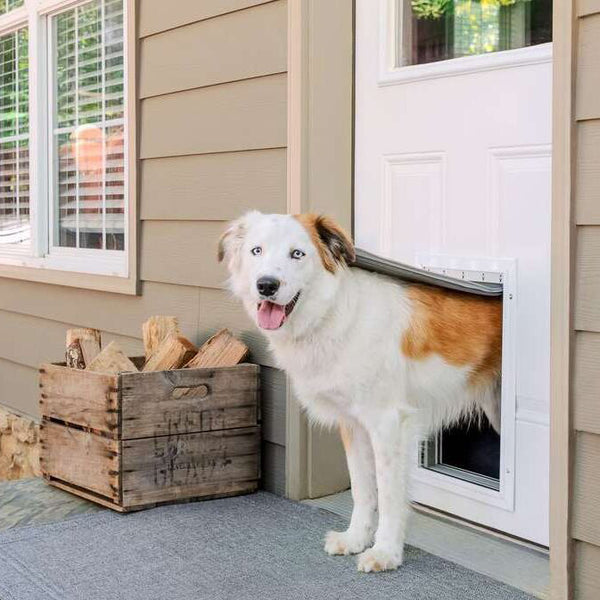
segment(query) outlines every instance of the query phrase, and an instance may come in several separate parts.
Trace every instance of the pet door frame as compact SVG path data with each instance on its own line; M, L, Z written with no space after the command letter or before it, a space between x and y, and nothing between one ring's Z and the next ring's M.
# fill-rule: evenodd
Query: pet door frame
M489 482L480 481L481 475L464 472L460 473L460 478L455 477L461 469L439 465L435 470L422 465L423 440L419 440L414 447L413 467L412 476L415 481L450 492L457 501L464 497L514 512L515 495L516 423L516 347L517 265L517 259L456 256L424 253L417 253L415 264L423 269L471 281L487 281L501 283L503 288L502 363L501 388L501 424L499 485L491 487ZM453 507L449 505L437 508L450 513L454 512Z

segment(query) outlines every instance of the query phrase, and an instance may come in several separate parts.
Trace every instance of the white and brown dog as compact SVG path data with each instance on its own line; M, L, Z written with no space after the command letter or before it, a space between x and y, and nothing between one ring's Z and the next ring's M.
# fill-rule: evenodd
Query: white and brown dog
M308 214L292 216L251 212L230 224L220 240L219 260L227 259L232 292L242 300L248 313L267 338L279 365L289 374L299 400L313 420L321 424L340 427L351 478L354 507L349 528L344 532L328 532L324 549L331 554L359 554L358 569L366 572L396 569L402 562L408 509L407 480L411 448L416 436L430 433L465 416L485 412L493 426L499 431L499 383L501 360L501 301L437 288L410 284L350 267L355 254L351 240L330 218Z

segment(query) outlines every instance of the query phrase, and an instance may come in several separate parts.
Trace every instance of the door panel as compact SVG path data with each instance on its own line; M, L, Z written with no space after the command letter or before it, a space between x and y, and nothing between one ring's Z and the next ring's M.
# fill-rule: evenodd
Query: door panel
M510 273L510 321L503 330L511 339L514 356L504 355L507 380L513 383L504 387L499 491L418 467L415 453L414 500L542 544L547 544L548 484L550 191L551 147L551 56L550 31L551 3L546 0L483 1L380 0L376 11L373 0L356 0L355 238L359 247L413 264L427 264L473 272L496 272L500 278ZM419 10L431 11L445 5L442 17L415 17ZM455 446L461 436L449 436Z

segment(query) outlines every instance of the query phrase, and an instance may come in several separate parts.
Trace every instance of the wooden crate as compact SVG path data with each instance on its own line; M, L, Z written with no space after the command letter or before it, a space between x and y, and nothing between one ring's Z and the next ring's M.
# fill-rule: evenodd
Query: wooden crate
M40 368L41 408L41 464L44 477L53 485L118 511L124 512L177 501L233 495L254 491L257 487L260 474L259 366L248 364L219 368L183 369L168 371L108 374L72 369L60 364L45 364ZM144 359L133 358L137 365Z

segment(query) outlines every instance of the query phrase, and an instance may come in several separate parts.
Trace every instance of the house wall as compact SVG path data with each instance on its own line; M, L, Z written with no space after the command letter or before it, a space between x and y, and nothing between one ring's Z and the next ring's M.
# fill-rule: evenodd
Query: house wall
M35 417L38 413L37 366L44 361L62 360L66 329L76 326L100 328L105 343L117 339L130 354L141 353L141 323L153 314L178 315L183 333L195 342L202 342L219 327L228 327L251 347L253 360L263 365L263 474L266 488L283 494L285 490L285 425L286 381L275 367L263 341L237 303L224 291L225 269L216 262L216 242L225 222L250 208L286 213L287 63L287 5L285 0L176 0L139 0L137 15L139 35L139 181L140 296L134 296L0 278L0 405Z
M554 94L553 241L553 327L551 481L551 569L553 598L587 600L597 599L600 587L600 404L597 399L600 386L600 182L600 19L600 0L571 0L554 4Z
M575 153L574 158L574 275L573 315L574 323L572 390L572 411L574 436L573 481L571 511L571 534L574 540L573 556L574 564L574 598L583 599L599 598L600 590L600 404L599 400L600 378L600 93L600 2L588 0L577 2L575 49L575 100L573 108Z

